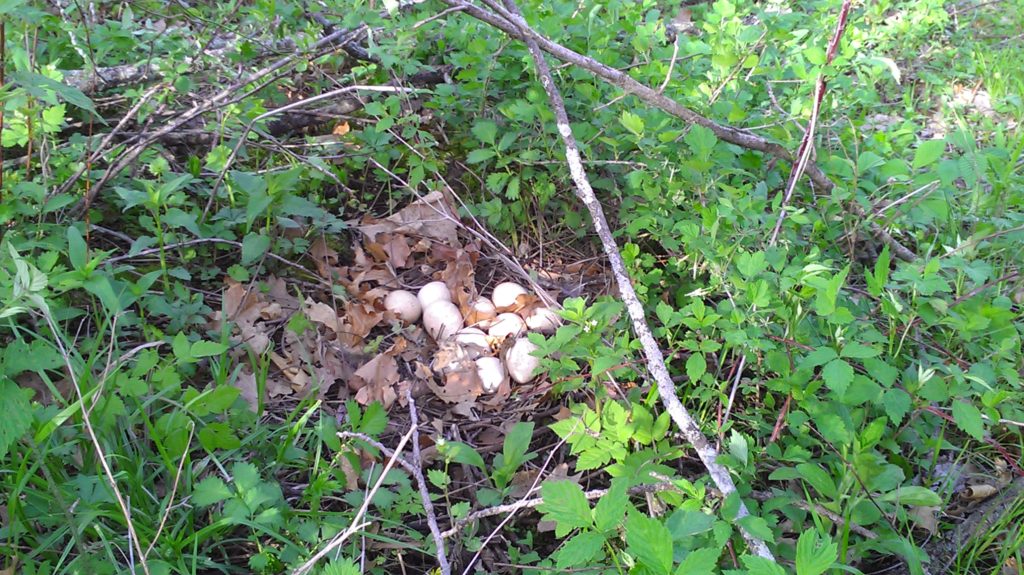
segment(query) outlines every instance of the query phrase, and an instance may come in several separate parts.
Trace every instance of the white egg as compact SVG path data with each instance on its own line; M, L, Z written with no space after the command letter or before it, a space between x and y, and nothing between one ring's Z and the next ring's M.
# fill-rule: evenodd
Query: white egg
M509 336L516 337L526 331L526 325L523 319L519 315L512 313L503 313L498 315L491 326L488 331L488 335L495 338L504 338Z
M426 284L418 290L417 297L421 305L424 310L437 301L444 301L451 302L451 295L450 291L445 283L441 281L434 281Z
M547 334L551 334L555 332L560 324L561 320L557 313L552 309L545 307L535 309L530 315L525 318L525 322L529 330Z
M476 346L485 350L489 349L490 347L486 334L482 330L471 327L467 327L457 332L453 339L458 343L462 345L471 345Z
M517 296L529 293L523 286L513 282L505 282L497 284L494 289L492 295L491 300L496 308L506 308L510 306L515 305Z
M426 330L436 341L440 342L450 337L463 328L463 319L457 306L449 301L436 301L423 310L423 323Z
M420 318L422 311L422 307L417 297L409 291L401 290L396 290L389 293L386 297L384 303L385 308L392 313L402 321L410 324L415 322Z
M522 384L530 382L536 377L535 373L540 364L540 358L530 355L539 348L526 338L519 338L508 351L505 358L506 367L513 380Z
M500 359L496 357L484 357L476 360L477 372L482 384L484 393L491 393L497 390L507 379L506 371Z

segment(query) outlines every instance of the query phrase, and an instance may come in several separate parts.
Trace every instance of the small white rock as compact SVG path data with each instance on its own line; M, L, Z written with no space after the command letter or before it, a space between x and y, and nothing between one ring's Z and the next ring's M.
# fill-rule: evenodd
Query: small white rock
M503 313L498 315L494 322L488 330L488 334L492 337L501 339L510 336L517 337L526 331L526 325L523 319L519 315L512 313Z
M426 284L418 290L417 297L424 311L432 304L438 301L444 301L451 302L451 295L450 291L445 283L441 281L434 281Z
M496 391L507 378L506 371L500 359L496 357L484 357L476 360L477 372L480 378L484 392L489 393Z
M415 322L420 318L422 311L422 307L416 295L406 290L396 290L389 293L386 297L384 303L385 309L391 312L402 321L410 324Z

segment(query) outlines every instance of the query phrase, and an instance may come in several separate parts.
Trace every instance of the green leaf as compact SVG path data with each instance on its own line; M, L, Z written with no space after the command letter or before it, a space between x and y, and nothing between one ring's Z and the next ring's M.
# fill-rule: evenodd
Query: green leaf
M641 117L628 111L623 111L619 120L621 125L628 131L638 138L642 137L645 127L645 123Z
M697 383L704 374L706 373L707 367L706 359L702 353L693 353L688 359L686 363L686 369L687 375L691 382Z
M643 566L656 575L668 575L671 571L673 556L673 541L670 533L663 523L657 519L649 517L639 512L635 511L629 514L626 524L626 539L629 552L634 556L638 564Z
M764 518L751 515L747 515L737 520L737 524L753 536L769 543L775 543L774 534L767 522Z
M611 530L617 527L624 517L629 501L626 478L614 478L608 492L598 500L593 513L596 529L603 532Z
M952 405L952 415L958 427L979 441L984 439L984 431L983 418L981 412L973 404L963 401L954 401Z
M874 357L881 354L881 350L879 348L866 345L856 342L851 342L842 348L840 355L844 358L862 359Z
M902 486L895 490L885 494L882 498L883 501L897 503L908 506L939 506L943 503L941 497L930 489L920 486Z
M472 151L468 154L466 159L467 163L472 164L480 163L495 157L496 152L490 149L478 149Z
M939 159L945 151L946 145L945 139L933 139L922 142L917 148L912 165L913 169L918 169L930 165Z
M882 293L889 280L891 258L888 244L883 249L875 263L873 274L865 268L865 277L869 293L875 297L879 297Z
M200 340L193 343L190 348L190 356L193 358L197 358L215 356L222 354L227 350L227 346L221 343L204 340Z
M822 495L829 499L834 499L837 495L837 490L834 482L831 476L817 464L809 463L802 463L795 466L801 478L808 482L810 485Z
M747 575L786 575L786 571L779 565L770 559L749 555L742 555L741 561L747 570Z
M172 349L174 354L177 359L183 362L194 362L194 358L191 354L191 346L184 332L178 332L175 336L172 342Z
M801 534L796 545L796 567L797 575L820 575L830 568L838 557L838 546L828 537L820 537L817 531L813 529L808 529Z
M590 531L584 531L568 540L557 553L557 569L567 569L575 567L588 567L603 558L603 547L606 539L601 533Z
M34 410L30 401L33 394L32 389L23 389L5 375L0 374L0 409L4 414L0 419L0 461L4 460L11 446L30 430L32 423Z
M463 464L472 465L481 470L486 471L486 465L480 454L470 446L464 443L458 442L445 442L445 451L452 462Z
M474 136L483 143L490 145L494 145L498 128L496 122L485 120L476 123L471 130Z
M713 548L699 548L692 551L686 555L675 571L675 575L712 575L715 571L721 551L721 549Z
M270 237L265 235L254 232L251 232L244 237L242 244L242 254L241 265L245 266L250 264L262 257L269 247L271 242Z
M583 528L589 528L593 526L593 520L589 504L581 487L577 484L568 480L559 481L545 481L541 488L543 503L537 507L544 515L543 519L547 521L554 521L556 525L556 537L563 537L574 529Z
M69 247L69 260L75 270L83 270L88 262L88 249L83 236L76 226L69 226L66 233Z
M841 396L845 393L854 376L854 371L852 366L844 360L839 359L835 359L826 364L822 371L822 377L828 387Z
M56 104L49 91L53 92L69 103L94 114L96 111L92 101L82 92L76 88L39 74L25 71L17 71L9 74L8 79L21 86L30 94L50 104ZM102 117L96 116L103 122Z
M200 481L193 489L191 500L191 504L199 507L203 507L215 504L231 497L232 493L223 480L215 476L209 476Z
M886 391L882 399L883 405L887 416L893 424L899 424L910 409L912 402L910 395L904 391L900 389L893 388Z
M800 368L813 368L825 364L838 357L834 349L825 346L817 348L806 356L799 363Z

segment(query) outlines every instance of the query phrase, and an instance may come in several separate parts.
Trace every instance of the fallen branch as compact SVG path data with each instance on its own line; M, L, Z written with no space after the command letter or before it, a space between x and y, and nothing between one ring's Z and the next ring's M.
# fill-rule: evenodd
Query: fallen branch
M583 166L577 144L573 135L563 100L535 36L513 0L503 0L507 9L504 17L514 24L520 37L524 39L533 58L540 81L546 92L556 119L557 128L565 147L566 158L577 195L587 208L613 272L621 296L626 306L635 332L642 344L648 370L655 380L664 406L682 433L693 446L716 486L726 496L736 493L736 489L728 470L717 462L718 455L678 397L661 350L646 321L644 308L635 291L601 205L595 195ZM741 531L751 551L758 556L774 559L766 544L741 526ZM736 519L749 515L745 505L740 501ZM493 9L500 10L500 6L492 2L487 2Z
M439 570L442 575L451 575L451 568L445 550L443 538L441 534L427 484L422 471L422 463L418 430L419 425L417 409L411 391L406 389L406 398L408 403L412 429L412 451L413 459L411 469L419 490L428 525L435 542Z
M542 36L530 28L522 30L512 23L506 11L494 6L492 2L486 2L496 13L492 13L462 0L443 0L447 5L458 8L475 18L501 30L513 38L521 40L532 39L540 49L563 61L587 70L600 78L651 105L686 122L703 126L709 129L720 139L747 149L761 152L783 161L792 162L794 156L784 147L749 131L717 123L634 79L627 74L565 47ZM872 233L891 248L893 254L901 259L910 261L916 258L915 254L903 245L876 223L869 223ZM825 194L836 186L815 163L808 163L805 171L815 188ZM852 211L863 217L863 211L854 203Z

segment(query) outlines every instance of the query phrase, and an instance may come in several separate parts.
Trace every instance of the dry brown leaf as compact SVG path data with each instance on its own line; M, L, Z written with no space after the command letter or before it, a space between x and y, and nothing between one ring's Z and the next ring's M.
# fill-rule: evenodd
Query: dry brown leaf
M475 367L475 363L471 362L457 369L451 368L444 374L445 382L443 386L439 385L431 378L426 380L427 384L439 399L447 403L461 403L473 401L482 394L483 388Z
M411 254L411 250L405 236L396 234L391 237L389 241L385 244L384 248L387 254L389 263L395 268L400 269L408 267L408 260Z
M247 369L242 369L237 377L231 384L240 390L241 397L246 401L249 406L251 411L257 412L259 408L259 400L257 380L254 374Z
M908 509L908 514L915 526L933 535L937 533L938 529L938 514L939 508L932 506L913 506Z
M373 401L380 401L386 409L390 407L397 396L394 387L400 380L397 362L394 357L382 352L360 367L349 380L349 387L356 391L356 399L360 404L365 405Z
M348 133L349 133L350 129L348 122L342 122L333 127L332 134L336 136L343 136Z
M986 499L994 495L998 492L998 488L994 485L988 484L979 484L965 487L961 493L961 496L966 500L979 500Z
M437 240L450 246L458 246L458 218L454 210L449 207L440 192L432 192L384 220L366 218L357 226L370 242L375 242L379 233L403 233L407 235L425 237Z
M311 322L322 325L336 333L340 331L341 327L340 319L334 308L327 304L320 302L315 302L307 298L304 312L306 316Z

